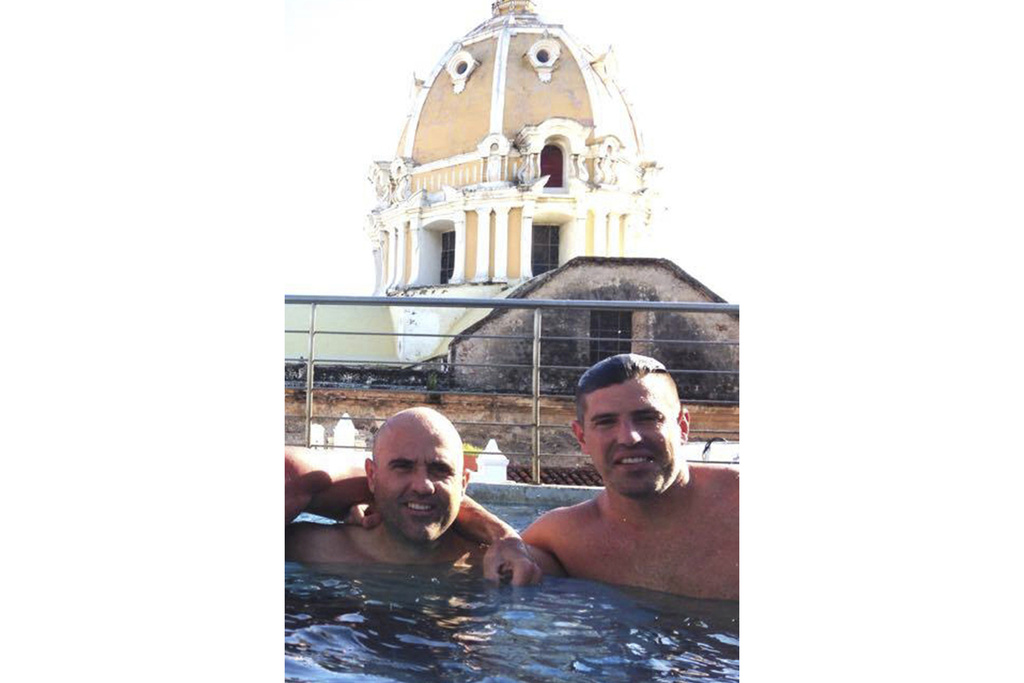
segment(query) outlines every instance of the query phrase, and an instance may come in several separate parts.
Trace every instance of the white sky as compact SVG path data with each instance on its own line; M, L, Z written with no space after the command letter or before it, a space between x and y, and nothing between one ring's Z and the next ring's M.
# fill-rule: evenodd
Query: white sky
M408 109L408 96L413 72L423 79L451 44L491 15L490 0L445 0L444 4L404 1L358 3L358 19L348 3L326 0L287 0L287 61L285 77L289 88L289 149L298 203L290 209L289 240L313 246L315 267L296 259L284 265L287 294L370 294L374 283L370 246L361 230L372 203L371 188L365 177L371 160L392 160ZM643 0L627 3L604 0L539 0L538 11L545 20L561 24L581 42L600 52L612 44L619 62L619 83L625 88L644 136L648 155L664 167L660 187L665 211L656 219L665 255L730 302L739 303L743 291L737 256L747 233L758 229L755 218L743 208L745 200L731 191L742 160L736 129L745 125L748 94L734 86L735 76L746 56L734 42L733 17L726 7L681 8L682 4Z

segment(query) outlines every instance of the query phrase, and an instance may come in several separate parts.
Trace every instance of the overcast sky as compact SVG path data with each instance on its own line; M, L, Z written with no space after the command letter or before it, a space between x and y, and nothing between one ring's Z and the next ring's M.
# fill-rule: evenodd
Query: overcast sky
M287 294L370 294L373 286L371 251L361 227L373 201L365 176L371 160L392 160L408 109L408 96L413 72L423 79L451 44L491 15L489 0L448 0L441 4L406 0L358 4L358 19L348 9L352 4L328 0L287 0L287 81L290 92L288 145L297 206L290 207L289 243L313 246L314 267L296 259L285 264ZM759 229L748 199L735 191L744 170L743 140L751 135L749 120L753 94L745 84L749 55L740 44L733 17L725 3L707 3L711 7L679 9L679 4L647 0L626 3L607 0L539 0L538 13L549 22L562 23L577 40L599 52L612 45L619 63L619 84L625 88L646 141L647 155L664 166L660 181L664 211L656 217L665 255L727 300L738 303L742 295L740 257L746 235Z

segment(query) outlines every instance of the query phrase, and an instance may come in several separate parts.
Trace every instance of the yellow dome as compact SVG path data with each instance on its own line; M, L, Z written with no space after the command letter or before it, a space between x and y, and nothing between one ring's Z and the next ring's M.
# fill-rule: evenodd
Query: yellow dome
M492 4L493 16L452 45L424 81L416 83L412 107L395 155L421 165L476 152L486 137L500 134L512 142L525 126L537 126L548 119L570 119L590 130L588 146L612 135L619 141L621 153L637 158L643 156L642 141L628 106L614 77L614 57L609 53L598 55L580 44L559 25L546 22L535 13L535 3L527 0L502 0Z

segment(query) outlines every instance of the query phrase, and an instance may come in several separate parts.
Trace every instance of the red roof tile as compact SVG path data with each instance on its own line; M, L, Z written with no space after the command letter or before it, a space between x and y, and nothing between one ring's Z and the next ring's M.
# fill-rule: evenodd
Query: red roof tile
M541 467L541 484L549 484L583 486L603 486L603 481L599 473L590 465L581 467ZM507 476L510 481L521 483L532 483L532 472L530 467L511 466L507 467Z

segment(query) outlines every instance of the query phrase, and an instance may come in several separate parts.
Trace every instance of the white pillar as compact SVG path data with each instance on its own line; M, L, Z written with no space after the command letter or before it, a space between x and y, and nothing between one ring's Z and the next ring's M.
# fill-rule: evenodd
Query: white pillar
M501 282L507 282L508 240L508 220L510 207L495 207L495 239L494 258L495 266L494 281Z
M622 230L623 236L623 256L629 257L641 255L641 246L638 239L639 237L635 229L636 214L632 212L624 215Z
M383 254L382 246L378 245L373 251L375 274L375 281L374 296L382 296L386 285L382 262Z
M388 250L387 255L387 288L391 288L395 286L397 279L397 228L392 226L387 229Z
M397 235L397 241L398 245L396 263L396 275L395 282L397 286L402 286L406 284L405 279L406 247L406 225L404 220L396 225Z
M473 282L486 282L489 278L490 242L490 208L476 208L477 220L476 267Z
M533 213L534 206L531 203L523 206L520 237L520 277L524 279L532 277L532 261Z
M605 211L596 211L595 215L593 241L593 256L607 256L607 237L608 215Z
M450 281L452 283L463 283L465 279L466 235L466 221L465 212L460 210L452 218L455 228L455 242L454 265L453 274Z
M423 284L422 279L422 274L424 273L423 252L423 232L421 226L421 218L418 214L410 217L409 226L409 232L410 238L408 247L410 254L411 263L409 283L410 286L419 286Z
M621 256L619 247L620 231L620 213L612 212L608 213L607 250L605 255L610 256Z
M563 263L575 257L586 255L586 240L587 214L586 212L576 217L569 229L571 237L562 262Z

